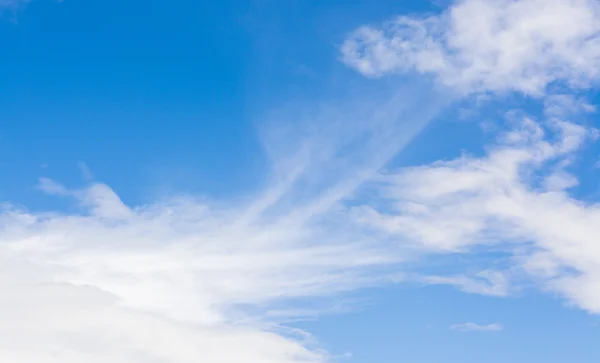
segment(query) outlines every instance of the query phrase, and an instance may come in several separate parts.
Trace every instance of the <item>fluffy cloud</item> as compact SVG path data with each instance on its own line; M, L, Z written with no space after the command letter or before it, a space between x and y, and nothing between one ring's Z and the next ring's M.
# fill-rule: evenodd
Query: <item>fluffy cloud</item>
M196 362L200 360L210 362L237 362L242 361L266 363L295 362L325 362L325 355L310 351L294 340L284 338L277 334L255 328L241 327L206 326L178 323L168 319L119 306L115 296L94 288L62 284L37 284L17 285L13 282L11 287L3 284L0 302L0 317L3 323L0 329L0 357L5 361L38 363L55 362L120 362L124 363L151 362Z
M327 356L305 346L300 339L285 338L285 330L270 319L266 319L270 304L297 297L323 296L373 283L377 276L364 273L365 269L392 261L356 238L341 243L342 234L328 235L308 226L299 231L288 225L235 225L236 218L225 211L217 212L204 205L187 200L135 209L128 208L106 185L96 184L82 190L72 191L45 179L41 186L47 191L75 197L84 209L85 214L34 214L8 207L0 214L0 320L0 360L15 362L146 362L195 362L199 359L209 362L324 362ZM255 306L251 311L243 306Z
M378 27L365 26L357 29L342 45L343 61L365 75L377 77L389 73L405 72L411 70L432 75L441 83L463 93L478 92L505 92L516 91L537 96L544 94L549 85L566 84L573 87L584 87L598 80L600 59L600 4L594 0L461 0L441 14L424 18L401 16Z
M479 331L488 332L495 332L503 330L503 326L499 324L480 325L473 323L465 323L461 324L451 325L450 329L461 332Z

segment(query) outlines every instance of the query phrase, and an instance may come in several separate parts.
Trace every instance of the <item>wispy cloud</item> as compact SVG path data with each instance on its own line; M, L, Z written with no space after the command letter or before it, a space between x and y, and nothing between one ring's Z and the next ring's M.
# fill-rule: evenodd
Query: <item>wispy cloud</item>
M86 182L92 182L94 178L94 175L91 170L86 163L82 162L80 162L77 164L83 178Z
M501 324L497 324L481 325L468 322L470 323L466 323L453 325L449 329L461 332L470 332L474 331L485 332L496 332L501 331L505 328Z
M572 167L577 154L587 144L596 140L599 132L585 122L585 116L596 109L580 97L581 92L596 84L599 76L600 36L600 6L596 1L539 0L493 1L466 0L457 2L442 14L426 18L400 17L380 27L362 27L352 34L342 48L346 63L369 77L409 71L432 75L438 83L464 96L485 92L501 101L504 93L517 92L533 96L543 110L542 114L528 116L527 110L507 113L507 118L496 121L502 131L493 145L488 145L486 155L477 157L466 155L457 159L383 173L377 192L387 197L384 202L372 201L355 208L354 214L360 223L387 238L424 252L462 254L466 266L477 260L479 253L489 251L503 254L503 269L491 272L487 267L482 272L420 278L427 283L454 285L464 291L499 296L510 294L512 279L521 280L526 276L544 289L556 291L578 306L591 312L600 313L600 250L596 241L600 221L599 204L575 199L570 191L579 184Z
M461 290L468 293L474 293L484 295L504 297L510 294L510 285L506 274L496 271L483 270L479 272L474 276L459 275L457 276L425 276L420 278L419 280L425 283L433 285L450 285L456 287Z
M64 362L112 362L145 363L163 359L176 363L197 361L262 363L325 362L330 357L315 346L309 336L290 331L281 324L297 317L316 316L322 309L298 303L298 298L329 299L350 291L391 281L395 272L392 268L405 260L400 248L373 239L351 224L341 203L416 135L437 112L437 106L421 109L419 102L430 102L435 95L425 88L422 95L413 87L409 93L395 89L368 102L354 102L348 99L324 110L318 109L310 117L298 119L296 110L277 113L284 118L265 132L265 147L272 159L265 190L246 202L219 202L188 196L140 206L126 206L110 187L98 182L77 190L48 179L40 179L39 190L61 198L70 198L80 210L72 212L35 213L7 204L0 213L0 261L3 271L0 280L0 320L0 360L44 363L59 359ZM315 130L300 137L287 137L282 145L268 134L293 130L299 124L302 130ZM332 311L325 303L323 311Z
M201 361L225 363L316 363L331 360L307 335L281 325L295 316L315 316L315 312L298 302L298 298L321 299L396 280L397 270L412 254L462 254L466 260L485 248L498 248L510 256L507 268L449 275L420 273L422 283L454 285L466 292L503 296L510 293L513 274L525 274L546 289L557 291L586 310L600 313L600 251L595 239L600 233L600 206L575 199L568 192L578 181L568 168L577 151L596 136L596 131L577 122L579 115L593 110L570 93L549 96L549 85L558 82L577 90L598 80L598 5L586 0L564 1L495 1L464 0L440 16L424 19L402 17L383 26L383 30L365 26L353 33L343 47L345 62L366 75L376 76L413 69L432 76L455 95L442 96L423 79L391 89L363 87L313 108L293 107L276 113L262 124L265 150L269 160L264 189L242 202L218 201L192 196L172 198L142 206L127 206L109 186L97 182L77 190L48 179L40 179L41 191L74 201L77 211L33 212L11 204L2 205L0 222L0 362L110 362L145 363L161 361L181 363ZM385 172L380 170L429 123L450 100L476 92L502 93L513 91L540 96L546 110L544 118L523 117L499 122L513 127L499 135L486 154ZM466 323L462 330L500 330L501 326ZM356 194L365 183L377 190L377 198Z
M600 251L596 242L597 229L600 224L600 207L595 203L587 203L570 197L569 189L577 184L577 178L568 171L571 158L587 141L595 139L596 131L577 124L555 119L546 122L554 129L553 141L547 141L543 127L529 119L523 119L520 128L501 135L497 145L484 157L465 157L455 160L402 170L387 175L386 195L393 199L394 211L378 212L376 207L365 207L357 214L362 222L432 251L467 253L471 250L479 251L486 248L500 250L512 256L510 266L511 270L495 276L508 276L516 270L527 273L546 288L558 291L576 304L589 311L600 312L600 296L596 287L600 282ZM503 295L507 290L507 280L503 277L491 285L462 277L429 278L431 283L454 284L466 291Z

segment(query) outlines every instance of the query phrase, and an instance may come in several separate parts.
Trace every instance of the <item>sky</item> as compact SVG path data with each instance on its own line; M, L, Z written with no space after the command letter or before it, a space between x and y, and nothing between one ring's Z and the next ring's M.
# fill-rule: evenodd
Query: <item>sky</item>
M308 0L139 1L135 0L0 0L0 295L0 361L20 363L241 363L529 363L598 362L600 358L600 172L597 88L600 82L600 2L593 0L326 1Z

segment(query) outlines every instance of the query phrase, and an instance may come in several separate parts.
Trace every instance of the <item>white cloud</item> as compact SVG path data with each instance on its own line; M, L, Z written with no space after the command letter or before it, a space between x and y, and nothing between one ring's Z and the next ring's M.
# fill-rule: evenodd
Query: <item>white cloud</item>
M307 335L296 333L280 325L296 317L317 316L322 306L328 312L336 309L322 302L349 291L393 281L394 273L390 268L404 260L401 249L370 238L356 226L350 225L343 209L337 204L374 173L421 129L436 112L436 107L424 109L409 97L395 93L384 101L354 102L297 122L316 131L277 145L277 138L264 137L273 167L265 190L246 201L213 201L191 197L179 197L138 207L127 206L109 186L97 182L78 190L48 179L40 179L39 189L56 197L71 199L79 209L71 212L34 212L6 204L0 212L0 361L20 363L80 362L177 363L204 361L214 363L317 363L331 360ZM293 122L279 122L278 127L289 127ZM315 304L298 303L309 300Z
M397 257L386 257L361 239L342 232L330 234L308 225L294 227L267 223L235 226L236 216L227 211L213 211L208 206L185 200L168 204L129 209L107 186L97 184L83 190L73 191L45 182L46 189L75 197L86 209L86 215L35 214L7 208L0 216L0 263L2 271L0 282L0 360L15 362L136 362L195 362L199 359L209 362L321 362L326 360L326 355L305 347L296 339L284 338L276 326L265 325L273 318L268 313L270 303L297 297L325 296L375 283L386 276L375 273L369 269L392 262ZM253 314L247 311L242 306L255 306Z
M427 275L419 279L424 283L453 285L467 292L503 297L511 292L512 273L527 272L541 287L559 292L586 310L600 313L600 251L594 237L600 233L600 206L575 200L567 191L578 182L568 169L575 153L595 132L564 118L592 108L570 96L545 98L548 121L541 123L525 118L514 131L504 134L485 157L469 157L383 174L385 209L368 201L361 207L345 208L339 204L376 173L432 119L445 103L431 91L408 86L392 95L364 91L356 97L302 118L296 110L276 116L264 139L272 167L265 189L245 202L213 202L185 196L138 207L127 206L109 186L97 183L81 189L72 189L47 179L40 180L40 190L75 201L80 211L37 213L6 204L0 214L0 361L23 363L79 362L176 363L197 362L300 363L326 362L330 357L313 345L308 335L295 336L280 324L292 316L313 316L315 312L294 300L298 298L321 298L395 280L396 272L388 270L416 253L463 253L489 247L511 254L511 265L502 270L485 269L475 274ZM458 3L442 16L421 19L402 17L380 29L361 28L343 46L345 61L370 76L411 69L435 75L443 84L462 91L517 91L541 96L554 81L577 87L597 80L597 5L588 1L466 1ZM541 184L534 178L543 173Z
M425 283L433 285L449 285L454 286L467 293L474 293L483 295L504 297L509 295L510 291L510 286L506 274L496 271L485 270L479 272L473 277L463 275L453 276L425 276L420 278L419 280Z
M516 91L538 96L544 94L548 86L554 83L564 83L574 87L585 86L597 81L600 75L600 4L594 0L463 0L457 2L442 14L428 17L416 17L400 16L378 27L365 26L354 31L341 48L344 62L367 76L376 76L413 70L426 74L431 74L443 84L464 93L477 92L505 92Z
M499 324L480 325L468 322L470 323L457 324L450 327L453 330L461 332L469 332L473 331L490 332L495 332L503 330L503 326Z
M3 323L0 327L0 356L3 361L21 363L70 362L121 362L125 363L150 362L233 362L322 362L327 358L317 351L310 351L297 342L267 331L244 327L205 326L177 323L171 320L119 306L116 297L95 288L69 285L52 284L44 285L35 284L16 286L2 285L0 317Z
M462 254L465 265L476 265L481 251L503 256L504 267L499 270L478 266L480 273L467 272L450 275L427 275L416 278L423 283L454 285L463 291L503 297L513 292L515 280L522 282L525 274L543 289L558 292L574 304L591 312L600 313L600 250L596 241L600 224L600 204L575 199L570 191L580 183L571 168L585 142L598 138L598 131L577 121L581 115L595 111L595 107L574 96L598 84L600 73L600 4L594 0L461 0L439 15L427 16L400 16L378 27L364 26L351 33L341 48L343 59L349 66L370 77L414 71L430 76L460 97L472 95L490 97L516 92L532 96L544 105L544 120L538 121L517 115L526 113L522 110L497 123L515 127L511 131L501 134L484 157L465 156L454 160L400 170L382 175L378 191L379 199L352 209L356 219L381 238L391 239L404 246L409 245L421 253Z
M487 250L511 256L507 270L484 275L494 278L481 280L463 276L431 277L425 282L455 285L465 291L501 296L510 292L509 276L526 274L544 289L558 292L575 304L591 312L600 314L600 250L597 240L600 230L600 208L599 204L573 199L568 190L577 183L577 178L568 171L575 155L586 141L595 139L597 131L552 117L545 121L546 128L525 117L519 128L501 135L497 144L483 157L465 156L455 160L401 170L385 175L382 193L388 198L385 211L376 205L357 208L355 212L359 221L416 248L436 253L459 253L476 263L478 254Z
M393 261L367 245L360 237L342 242L345 233L328 235L306 225L302 228L264 224L234 226L236 218L227 211L213 211L207 206L186 200L166 204L130 209L106 186L97 184L83 190L71 191L63 187L55 189L76 197L86 207L84 215L35 214L8 208L0 215L0 321L0 360L19 363L74 362L195 362L199 359L209 362L324 362L328 356L302 345L302 339L286 338L269 313L271 303L298 297L326 296L374 283L384 277L368 270Z

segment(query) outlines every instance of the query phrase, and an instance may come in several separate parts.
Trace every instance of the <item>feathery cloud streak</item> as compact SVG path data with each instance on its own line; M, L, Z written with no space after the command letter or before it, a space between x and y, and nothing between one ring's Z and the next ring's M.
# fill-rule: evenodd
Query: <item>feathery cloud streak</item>
M270 126L269 133L316 129L313 133L294 139L288 136L283 146L267 135L264 140L273 166L266 189L249 203L208 203L192 197L176 198L166 202L136 207L126 206L107 185L97 183L82 189L71 189L49 179L40 179L39 187L43 192L74 201L81 213L34 213L6 203L0 214L0 264L4 270L0 282L3 326L0 330L0 360L19 362L106 362L196 362L199 358L208 362L290 363L328 361L328 355L310 344L308 336L295 334L279 323L306 313L304 306L294 303L294 298L326 298L357 289L389 282L394 277L391 268L405 259L400 249L376 241L351 224L339 202L348 196L406 144L436 113L437 107L421 108L423 99L431 106L432 94L426 87L421 95L412 88L409 94L395 90L370 102L345 102L298 121L291 119L295 112L285 113L278 130ZM280 310L279 303L286 303L287 309Z
M473 323L466 323L453 325L450 328L455 331L464 332L478 331L485 332L495 332L503 330L503 326L499 324L480 325Z

